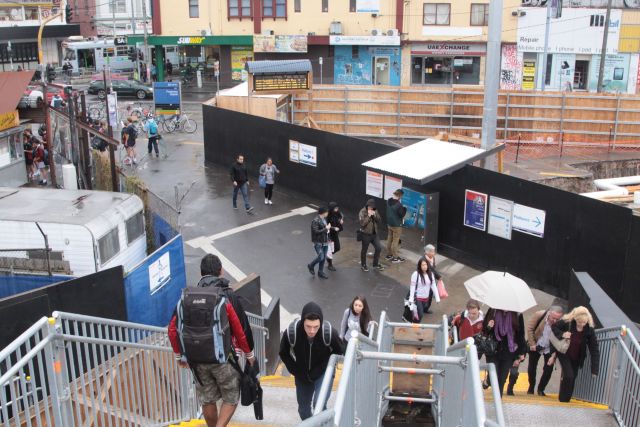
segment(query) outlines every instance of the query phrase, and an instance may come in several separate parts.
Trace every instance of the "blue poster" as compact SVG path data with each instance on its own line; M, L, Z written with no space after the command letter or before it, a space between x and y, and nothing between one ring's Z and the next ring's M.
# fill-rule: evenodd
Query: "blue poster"
M487 194L477 192L470 190L466 190L465 193L464 220L464 225L473 228L484 231L486 230Z
M179 82L154 82L153 86L154 92L154 102L156 114L178 114L181 106L181 90Z
M420 193L406 188L402 188L404 193L401 202L406 207L407 211L404 218L404 227L409 228L415 228L424 229L426 222L427 200L426 194Z

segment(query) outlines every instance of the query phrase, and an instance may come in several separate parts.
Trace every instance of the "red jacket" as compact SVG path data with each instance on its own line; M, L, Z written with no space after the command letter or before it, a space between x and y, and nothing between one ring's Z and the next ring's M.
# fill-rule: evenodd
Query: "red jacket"
M247 355L248 358L253 357L253 350L249 345L238 316L231 303L226 303L225 306L228 319L232 334L232 343L234 348L238 348ZM174 352L177 354L182 354L177 329L177 312L172 317L168 326L168 336Z

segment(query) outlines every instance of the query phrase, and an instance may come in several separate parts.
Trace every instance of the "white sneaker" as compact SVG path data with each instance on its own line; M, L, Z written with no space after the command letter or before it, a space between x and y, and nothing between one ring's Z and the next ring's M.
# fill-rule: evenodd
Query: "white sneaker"
M269 200L268 202L268 199L265 198L264 204L266 204L264 205L268 204Z
M273 204L271 200L268 200L268 204L271 205Z

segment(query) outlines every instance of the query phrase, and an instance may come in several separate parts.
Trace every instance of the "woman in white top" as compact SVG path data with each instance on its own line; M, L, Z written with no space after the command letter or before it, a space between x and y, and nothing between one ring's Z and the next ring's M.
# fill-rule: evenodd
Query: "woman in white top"
M363 295L358 295L353 300L349 307L345 311L342 319L340 331L340 338L346 341L348 341L351 336L351 331L357 331L368 337L368 330L369 326L372 322L369 307L366 299Z
M409 301L411 304L411 308L414 314L414 322L420 323L424 314L427 312L428 308L431 304L432 296L438 304L440 300L437 287L437 282L430 264L425 257L421 257L418 262L416 271L412 273L409 296Z

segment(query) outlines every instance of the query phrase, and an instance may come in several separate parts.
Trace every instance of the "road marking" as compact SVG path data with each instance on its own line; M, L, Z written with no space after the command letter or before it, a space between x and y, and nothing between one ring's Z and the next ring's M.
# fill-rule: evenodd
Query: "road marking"
M236 281L240 281L246 278L248 276L243 272L230 260L209 242L199 245L199 248L208 253L213 254L219 257L224 270ZM297 317L300 315L296 313L292 314L280 303L280 329L283 330ZM268 307L272 300L272 298L261 286L261 303Z
M200 247L208 242L212 242L219 239L226 237L267 224L300 215L301 216L307 215L316 212L316 210L308 206L304 206L299 208L291 210L290 212L259 220L212 235L207 237L203 236L189 240L186 243L195 248Z

